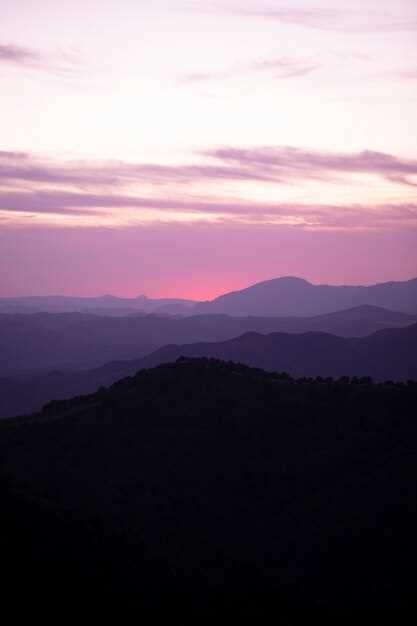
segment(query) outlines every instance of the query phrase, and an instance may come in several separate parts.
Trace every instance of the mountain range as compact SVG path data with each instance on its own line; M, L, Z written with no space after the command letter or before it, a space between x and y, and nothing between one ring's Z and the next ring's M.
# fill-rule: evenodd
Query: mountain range
M324 333L313 332L298 334L274 333L267 335L251 332L225 342L167 346L144 358L140 362L141 367L152 367L161 363L174 361L181 356L193 358L202 357L213 358L237 362L271 371L284 371L295 377L336 377L349 376L370 377L380 381L392 379L398 381L417 378L417 323L404 328L381 330L363 338L344 338Z
M44 373L51 370L68 370L93 368L115 360L137 359L167 344L186 344L198 342L215 342L230 339L249 331L266 334L274 332L298 333L312 331L324 332L346 337L367 335L380 329L409 325L417 321L417 314L411 315L370 306L363 306L348 310L320 316L298 318L294 317L280 318L234 317L217 314L182 317L168 317L157 315L118 317L99 316L83 313L0 314L0 377L13 376L25 373Z
M110 295L92 298L56 296L41 296L6 298L0 298L0 312L11 313L54 312L88 312L103 315L121 315L143 313L154 313L170 315L190 315L212 313L228 314L234 316L310 316L330 313L340 310L365 305L371 305L408 313L417 313L417 278L406 281L388 282L367 286L350 286L316 285L298 277L281 277L257 283L241 290L224 294L210 301L202 302L180 299L149 299L143 295L133 298L120 298Z
M300 278L284 277L260 283L239 291L226 294L209 302L174 299L149 299L144 296L128 299L105 296L98 298L80 298L59 296L0 299L0 418L38 410L49 400L90 393L138 370L174 360L181 356L216 358L237 361L269 370L285 371L294 376L370 376L378 380L403 380L417 378L416 362L417 280L386 283L365 287L314 285Z
M198 343L179 345L167 345L140 359L111 362L98 368L70 372L58 371L32 376L24 375L0 378L0 417L7 417L39 410L45 403L53 399L61 399L91 393L101 386L107 386L126 376L132 376L139 370L174 361L183 356L192 358L207 357L237 362L271 371L286 372L295 377L371 377L378 381L391 380L398 381L417 380L417 324L401 328L380 330L368 336L359 338L344 338L320 332L313 332L297 334L280 333L262 334L250 332L224 342Z
M202 313L223 313L231 315L286 316L292 316L296 315L307 316L318 315L363 305L372 305L409 313L417 313L417 278L402 282L389 282L366 286L348 286L314 285L303 279L294 277L284 277L261 282L242 290L225 294L211 301L196 305L195 310Z
M107 295L95 297L83 297L53 295L49 296L32 296L0 298L0 313L15 313L24 314L44 312L56 313L75 312L114 316L121 316L154 313L171 315L186 314L195 303L191 300L170 298L160 299L150 299L143 295L133 298L122 298L111 295Z

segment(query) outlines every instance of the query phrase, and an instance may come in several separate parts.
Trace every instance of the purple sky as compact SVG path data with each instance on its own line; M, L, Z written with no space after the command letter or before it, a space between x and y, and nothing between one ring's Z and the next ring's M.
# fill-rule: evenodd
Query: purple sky
M221 0L215 1L163 0L16 0L3 3L0 27L0 295L61 293L209 297L259 280L291 274L317 282L360 284L417 276L417 3L413 0Z

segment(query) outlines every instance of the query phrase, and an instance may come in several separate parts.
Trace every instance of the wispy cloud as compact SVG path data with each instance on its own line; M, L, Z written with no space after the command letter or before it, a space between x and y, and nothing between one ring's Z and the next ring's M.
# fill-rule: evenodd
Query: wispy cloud
M408 13L395 11L395 3L390 13L382 10L367 10L365 6L362 10L318 7L310 9L298 8L289 4L266 2L247 2L242 5L232 7L228 4L221 1L209 6L206 10L226 12L253 18L255 17L272 20L286 24L290 24L302 27L345 33L385 33L390 32L413 31L417 30L417 14L415 10Z
M7 65L31 70L44 71L57 74L66 74L74 72L77 67L80 63L80 58L75 52L71 52L59 50L54 52L45 52L32 48L16 44L0 44L0 65Z
M416 186L417 182L413 178L417 173L417 160L403 159L390 154L367 150L357 153L341 153L309 151L291 147L270 147L248 148L223 147L204 151L199 156L199 163L167 165L151 163L128 163L121 161L57 161L41 159L27 153L0 152L0 180L5 184L33 184L73 186L83 189L121 189L134 184L174 185L186 185L202 181L231 181L264 182L282 184L306 180L318 180L330 182L351 174L374 175L399 185ZM201 156L206 160L201 162Z
M122 194L104 194L76 193L52 190L41 192L0 192L0 211L40 215L49 214L98 216L109 210L125 210L129 209L148 210L160 213L162 221L168 217L169 221L175 221L175 212L204 215L248 223L271 223L291 224L309 228L381 228L405 225L417 226L417 204L412 203L404 204L360 205L360 204L346 205L243 202L239 200L215 200L206 201L192 198L176 199L131 196Z
M11 63L19 65L30 65L39 61L42 57L38 52L32 49L21 46L15 45L0 45L0 62L7 63Z
M1 160L10 159L24 159L28 158L29 154L24 152L8 151L4 151L0 150L0 163L2 161Z
M194 73L186 74L180 78L180 82L187 83L197 83L204 82L221 78L226 78L231 75L227 73L210 73L206 72L206 73L201 72L201 73L196 72Z
M88 194L81 195L73 194L67 194L64 192L56 192L0 191L0 211L16 213L35 214L87 215L93 215L99 213L90 202Z
M266 59L256 61L251 64L230 69L223 72L198 72L187 74L181 77L180 82L187 83L200 83L218 80L225 80L250 76L255 73L262 73L266 75L270 75L273 79L287 79L304 76L311 73L320 68L320 64L302 59L285 57Z
M116 187L122 187L136 183L151 183L155 185L178 184L185 184L201 180L244 180L277 182L276 178L270 179L267 172L255 171L245 166L241 167L232 164L216 163L193 164L187 165L166 165L147 163L136 164L119 161L89 162L82 161L70 162L59 162L37 158L29 154L5 152L0 152L0 181L7 183L17 182L67 185L72 185L83 188Z
M411 160L401 159L393 155L372 151L365 151L353 154L345 153L332 153L313 151L306 151L291 147L247 149L238 149L231 147L226 147L207 152L205 154L223 162L246 168L254 174L258 171L272 179L289 181L295 178L316 179L328 179L337 174L373 174L384 178L396 183L407 185L416 185L409 177L417 174L417 160Z
M329 185L342 177L355 183L351 175L374 175L400 185L416 187L417 161L402 159L393 155L370 151L350 154L317 152L288 147L263 147L247 149L224 147L205 151L198 155L200 162L203 156L207 162L185 165L165 165L149 163L101 162L64 162L39 159L28 153L0 151L0 211L10 216L19 214L27 216L83 216L93 224L96 217L122 224L129 220L182 221L199 219L211 221L229 221L249 223L286 224L308 228L393 228L401 225L417 227L417 203L399 200L395 203L364 203L278 202L247 200L231 196L229 191L227 197L221 197L221 186L210 188L210 196L193 195L192 183L215 181L226 181L281 184L317 180Z
M405 79L406 80L416 80L417 78L417 67L412 67L414 68L403 69L399 69L390 73L389 75L394 78L400 79L401 80Z
M252 67L254 71L271 73L276 78L291 78L299 76L305 76L320 68L319 64L299 60L290 58L283 57L281 58L269 59L255 62Z

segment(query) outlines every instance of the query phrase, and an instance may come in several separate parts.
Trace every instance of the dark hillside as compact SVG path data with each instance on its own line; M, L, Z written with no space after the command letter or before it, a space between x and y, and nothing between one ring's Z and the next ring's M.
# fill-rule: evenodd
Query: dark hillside
M295 381L288 377L215 360L187 359L141 372L93 395L49 404L41 414L0 423L3 519L3 567L22 580L30 576L32 588L57 588L57 580L72 590L72 604L86 591L106 594L107 600L122 589L128 604L162 611L161 594L190 591L191 596L175 596L174 602L184 601L184 614L217 615L229 610L232 614L261 615L272 607L277 615L291 620L296 606L326 615L336 613L409 609L414 607L415 565L415 464L417 384L371 384L368 379L314 380Z

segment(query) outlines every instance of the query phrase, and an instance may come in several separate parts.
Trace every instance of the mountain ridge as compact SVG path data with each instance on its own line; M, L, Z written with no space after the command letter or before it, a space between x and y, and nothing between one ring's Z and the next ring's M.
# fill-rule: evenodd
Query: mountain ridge
M262 368L268 371L285 371L294 377L311 376L339 377L344 376L368 376L378 380L391 379L398 380L417 379L417 323L406 327L395 329L381 329L372 334L362 338L342 338L328 333L312 331L298 334L291 334L278 332L265 335L251 331L232 339L210 344L201 342L194 344L177 346L171 344L140 360L142 367L172 361L181 356L199 358L219 358L223 360L237 361L249 366Z
M196 358L212 358L236 362L270 371L285 371L295 378L323 376L336 378L345 376L371 377L378 381L390 380L405 381L409 379L417 380L417 324L395 329L382 329L362 338L345 338L322 332L260 334L251 330L239 336L219 342L200 342L180 345L173 343L164 346L144 357L127 361L122 360L109 362L95 369L70 372L58 371L32 377L0 378L0 418L35 411L52 399L62 399L94 392L97 388L110 385L127 376L132 376L138 371L158 366L163 363L176 361L179 357Z
M207 311L233 313L230 306L237 297L240 302L248 296L268 291L269 295L286 289L287 309L282 302L258 303L257 307L252 303L246 304L256 310L258 315L299 315L304 316L320 314L363 304L372 304L411 313L417 313L417 277L401 281L388 281L366 285L332 285L324 283L313 283L303 278L294 276L283 276L261 281L220 295L212 300L199 301L181 298L148 298L142 294L132 298L123 298L109 294L93 297L83 297L56 295L0 298L0 312L9 310L13 312L55 311L96 310L101 314L114 315L129 312L140 312L144 313L157 312L169 315L188 315ZM311 300L310 304L299 300L302 291ZM248 309L240 311L242 315L252 314ZM288 302L288 298L293 298L294 302ZM314 306L314 297L317 301ZM294 301L294 293L297 297Z
M225 314L203 314L186 317L169 317L152 314L140 316L116 317L99 316L88 313L64 313L0 314L0 376L12 376L25 372L45 372L52 369L85 369L94 368L113 360L125 360L139 358L169 343L183 344L201 341L215 342L241 335L249 329L267 334L280 331L294 333L311 330L323 331L342 336L364 336L384 327L393 327L409 325L417 321L417 316L375 307L366 306L313 317L232 317Z
M417 278L406 281L393 281L366 286L359 286L314 284L297 277L283 277L260 282L243 289L224 294L213 300L195 305L194 310L201 312L221 312L236 315L272 315L276 316L295 315L309 316L323 314L362 305L371 305L394 309L404 312L412 313L417 311Z

